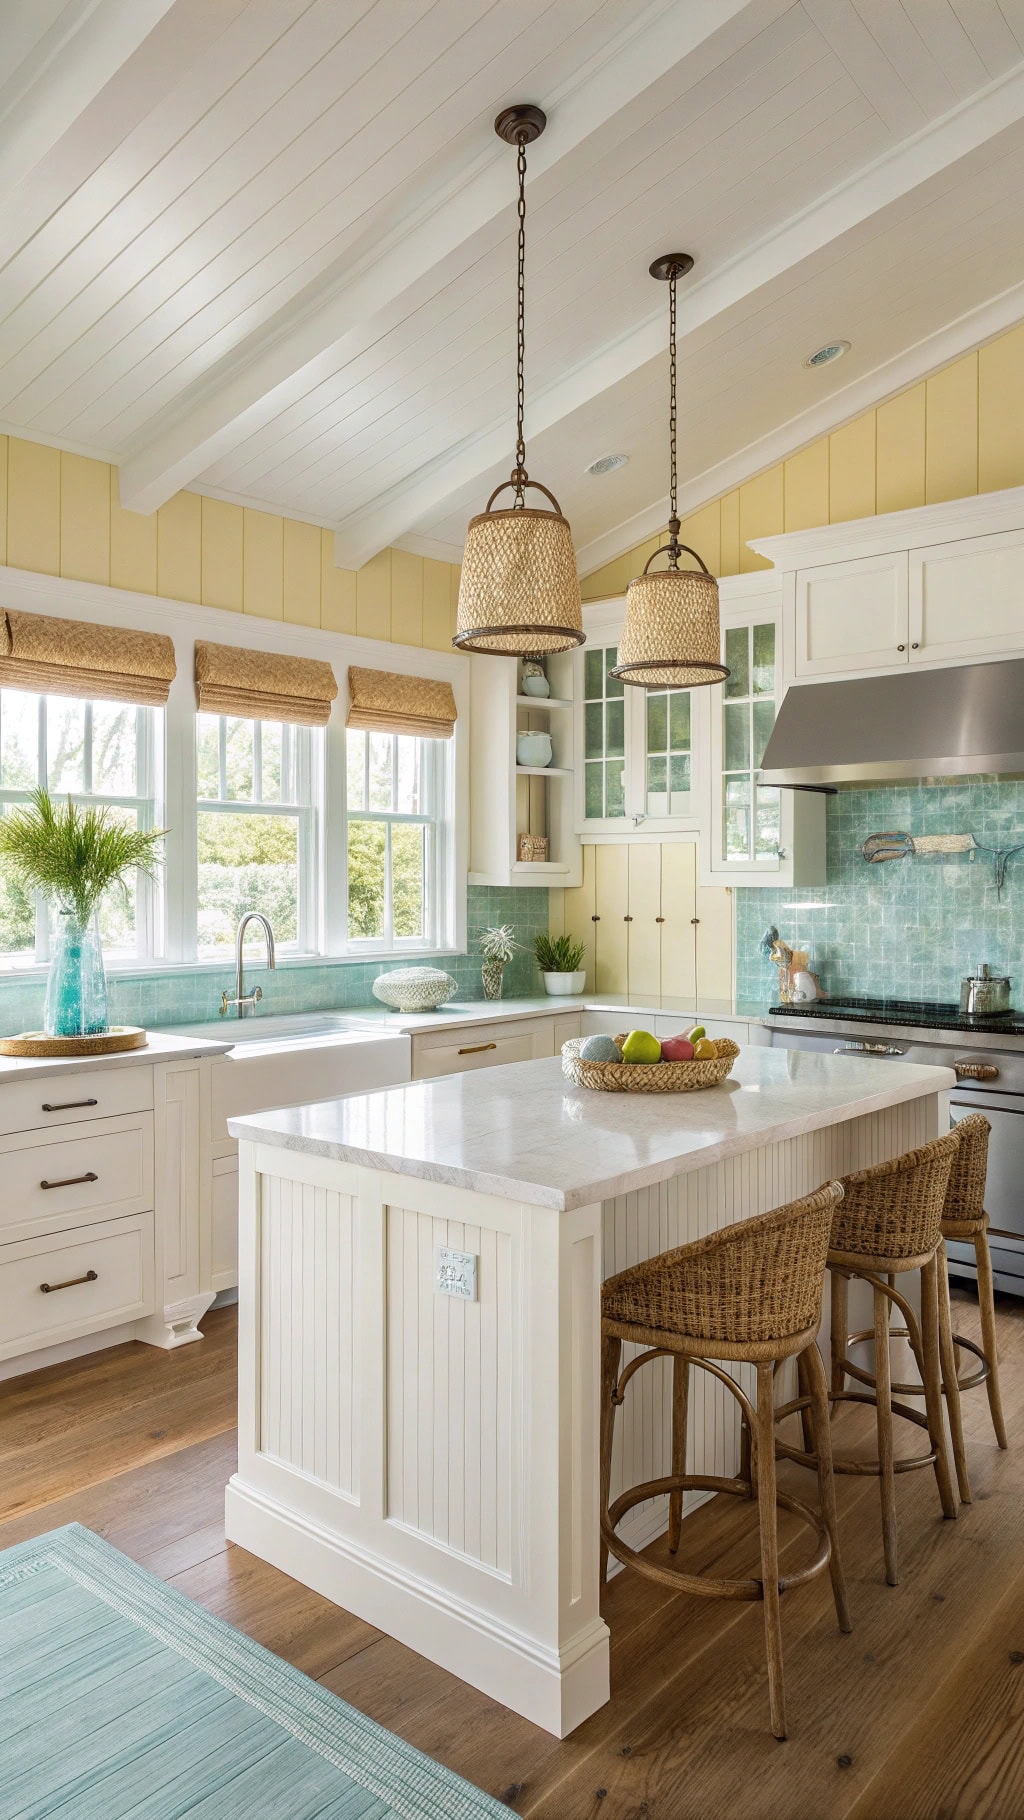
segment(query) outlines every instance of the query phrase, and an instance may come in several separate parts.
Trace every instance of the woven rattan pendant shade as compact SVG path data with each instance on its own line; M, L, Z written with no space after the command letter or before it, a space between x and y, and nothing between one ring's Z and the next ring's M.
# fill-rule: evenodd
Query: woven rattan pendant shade
M579 580L569 524L559 512L526 508L487 511L473 518L468 527L461 574L455 644L464 649L507 655L561 652L584 642Z
M720 659L719 587L715 578L703 570L668 570L642 574L630 582L626 597L626 614L614 675L623 681L651 688L685 688L723 681L730 674Z

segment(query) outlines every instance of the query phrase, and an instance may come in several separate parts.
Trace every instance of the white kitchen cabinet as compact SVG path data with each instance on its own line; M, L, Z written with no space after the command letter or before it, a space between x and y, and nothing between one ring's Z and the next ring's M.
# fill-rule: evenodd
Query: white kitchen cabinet
M494 1022L462 1027L454 1031L430 1032L412 1038L412 1079L420 1080L502 1064L536 1059L554 1054L554 1019L546 1016L537 1018L503 1018Z
M908 661L910 643L907 551L898 551L796 571L795 580L795 674L800 678L853 673Z
M951 662L971 658L995 658L1024 651L1024 529L1014 532L938 544L909 552L909 657L911 662Z
M573 762L575 775L576 831L582 838L600 836L624 840L637 831L670 833L695 830L697 823L697 781L705 749L701 736L704 724L699 705L700 690L652 690L626 685L609 674L618 660L618 642L626 609L623 597L590 604L583 614L588 643L574 654L575 733Z
M732 1001L733 899L727 889L701 886L697 879L696 841L682 838L585 845L582 886L566 891L554 912L554 926L585 945L586 991L628 997L638 1003L668 996L685 1000Z
M69 1231L47 1234L0 1246L0 1361L146 1317L155 1307L153 1211L77 1227Z

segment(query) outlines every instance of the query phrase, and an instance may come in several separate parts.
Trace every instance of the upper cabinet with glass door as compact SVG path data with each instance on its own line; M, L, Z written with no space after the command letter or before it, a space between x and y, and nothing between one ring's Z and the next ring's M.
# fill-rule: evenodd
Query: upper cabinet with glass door
M609 674L618 659L617 638L624 612L624 602L602 603L597 623L587 625L587 646L576 654L575 696L577 705L576 768L580 778L577 790L577 831L582 837L613 833L619 840L636 829L648 834L693 829L697 826L698 712L691 690L649 690L621 683Z
M782 611L779 578L765 572L724 579L720 585L723 658L731 673L722 687L710 689L709 762L702 795L700 871L702 884L815 885L825 881L824 797L760 784L757 776L783 691Z

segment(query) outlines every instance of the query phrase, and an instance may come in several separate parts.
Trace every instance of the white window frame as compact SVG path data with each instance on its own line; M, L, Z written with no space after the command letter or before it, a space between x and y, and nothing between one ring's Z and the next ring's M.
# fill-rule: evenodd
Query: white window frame
M194 674L194 643L203 640L330 662L340 689L322 737L315 778L319 849L310 893L312 936L309 953L285 952L283 966L368 958L366 943L350 943L347 936L347 793L345 723L348 712L347 674L350 664L449 682L454 692L458 717L453 739L435 742L443 751L443 875L438 884L436 954L466 952L466 893L468 878L470 708L469 659L462 653L407 646L201 607L191 603L50 576L0 565L4 604L12 609L170 635L174 645L177 669L165 710L150 710L163 724L163 742L154 734L153 760L159 785L157 825L168 828L161 878L163 918L153 909L152 953L131 959L112 956L108 971L125 976L182 967L191 970L224 969L224 957L196 955L197 822L196 709ZM23 978L31 969L22 961L18 972ZM395 956L411 952L404 942Z
M134 810L140 831L149 831L161 825L163 757L163 715L157 707L137 705L135 709L136 794L92 791L93 700L22 690L0 689L0 730L2 726L4 696L36 694L38 702L35 788L48 789L47 702L81 699L84 712L83 789L52 791L59 803L69 798L76 806ZM163 921L161 913L162 879L159 870L153 878L136 874L136 943L134 955L119 954L111 957L114 965L129 966L160 962ZM50 920L45 899L38 893L35 900L35 938L32 954L0 955L0 975L45 965L50 955ZM0 785L0 812L8 805L28 804L32 790L7 788Z
M346 933L348 950L354 957L401 956L436 953L443 940L449 821L446 811L448 740L423 738L422 772L424 809L413 813L391 810L346 808L346 858L348 825L353 821L384 825L386 833L384 932L381 938L351 936L347 928L348 909L346 892ZM391 829L401 823L427 827L424 871L425 933L418 937L398 937L394 934L391 851ZM369 795L370 742L365 740L365 797ZM397 768L397 735L392 735L392 776Z

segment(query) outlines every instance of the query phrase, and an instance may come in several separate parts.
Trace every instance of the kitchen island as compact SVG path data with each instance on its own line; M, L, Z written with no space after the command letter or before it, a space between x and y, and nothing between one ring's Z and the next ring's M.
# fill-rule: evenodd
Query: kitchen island
M557 1057L438 1079L230 1121L241 1148L239 1465L226 1498L228 1537L561 1737L609 1698L608 1631L599 1613L597 1436L600 1284L604 1276L738 1219L770 1209L841 1173L899 1154L947 1129L952 1070L756 1048L742 1050L730 1080L710 1092L616 1096L570 1086ZM612 1491L668 1472L671 1400L662 1360L635 1379L618 1425ZM728 1476L736 1470L739 1441L735 1398L700 1372L690 1396L691 1470ZM634 1509L621 1531L634 1547L653 1539L667 1523L664 1499Z

